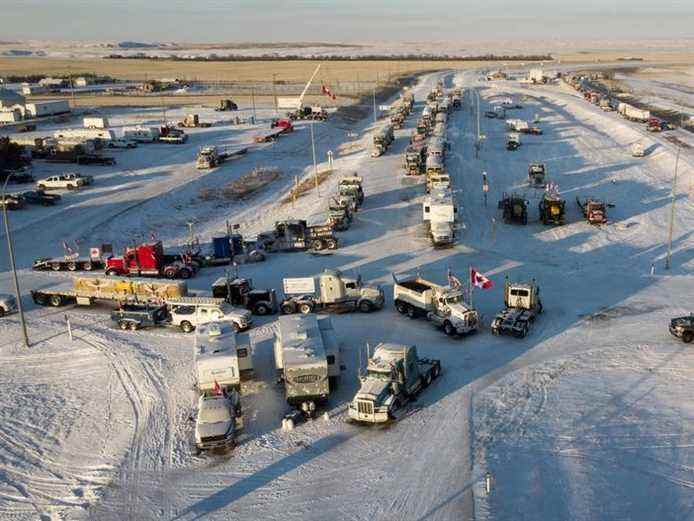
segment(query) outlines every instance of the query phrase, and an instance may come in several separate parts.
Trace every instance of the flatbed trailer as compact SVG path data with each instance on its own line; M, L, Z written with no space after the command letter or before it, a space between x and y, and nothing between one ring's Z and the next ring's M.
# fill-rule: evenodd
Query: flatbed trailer
M91 271L105 268L105 263L103 259L79 258L60 257L58 258L40 258L35 260L31 269L38 271Z

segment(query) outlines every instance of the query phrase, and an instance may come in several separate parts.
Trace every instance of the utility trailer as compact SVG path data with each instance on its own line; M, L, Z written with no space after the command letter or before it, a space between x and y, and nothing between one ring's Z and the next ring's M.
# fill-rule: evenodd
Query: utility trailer
M105 244L100 247L95 247L90 249L90 254L88 258L81 257L77 254L69 254L62 257L49 258L45 257L36 259L33 264L32 269L36 271L91 271L104 268L106 264L105 256L112 254L112 246L109 244Z
M394 305L398 312L412 319L419 317L425 317L437 326L442 328L447 335L465 335L477 331L479 324L479 313L464 301L463 293L460 288L449 286L442 286L418 277L412 277L398 279L395 274L391 274L394 281Z
M303 314L308 314L320 309L337 308L347 308L356 309L365 313L384 308L384 292L380 286L371 286L363 285L361 278L353 279L347 278L338 270L327 269L322 273L313 277L291 278L283 278L283 289L285 297L280 307L284 314L291 314L299 312Z
M336 387L341 371L339 346L329 317L321 317L312 314L308 315L287 315L279 317L276 324L274 347L274 358L279 383L283 383L287 402L307 417L312 417L316 410L317 405L327 402L330 391ZM285 419L292 421L295 416L290 413Z
M396 419L398 411L409 401L414 400L419 393L428 386L440 375L441 365L439 360L420 358L414 345L405 345L381 343L376 346L373 355L369 357L365 374L360 376L360 388L348 407L348 415L351 420L364 423L383 423Z
M532 324L537 316L542 313L543 307L539 295L541 290L534 282L528 283L509 283L508 278L505 282L504 301L505 309L499 312L491 323L491 332L496 335L508 335L522 338L526 336Z

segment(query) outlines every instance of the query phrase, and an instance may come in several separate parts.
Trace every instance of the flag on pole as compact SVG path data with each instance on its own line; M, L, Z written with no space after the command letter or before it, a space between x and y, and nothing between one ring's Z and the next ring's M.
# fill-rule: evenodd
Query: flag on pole
M321 84L321 92L326 95L333 100L337 99L336 98L336 95L332 93L332 92L328 86L323 84L322 86Z
M462 285L461 281L456 277L455 277L450 269L449 269L447 273L448 282L452 289L459 289Z
M472 286L477 287L483 289L490 289L493 285L493 281L488 278L483 274L477 271L473 267L470 270L470 281Z
M214 381L214 387L213 391L216 396L220 396L224 393L222 393L222 389L218 382L215 379Z

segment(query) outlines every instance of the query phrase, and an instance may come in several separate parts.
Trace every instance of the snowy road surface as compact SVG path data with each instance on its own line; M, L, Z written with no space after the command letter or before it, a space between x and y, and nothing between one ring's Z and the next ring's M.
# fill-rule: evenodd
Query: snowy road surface
M282 277L310 275L333 266L386 286L387 308L374 314L341 314L333 317L347 367L338 390L331 397L327 415L287 433L278 429L286 407L272 367L271 319L257 319L253 330L256 376L242 389L246 428L239 446L228 456L196 455L192 447L193 409L192 339L172 329L120 332L111 326L106 309L38 308L27 300L32 349L21 347L16 314L0 321L0 440L0 519L234 519L301 520L616 519L686 519L692 517L693 499L691 351L667 335L667 318L690 311L692 254L691 154L684 151L680 165L671 272L662 270L675 149L660 136L649 136L652 151L644 160L630 157L630 144L645 137L640 128L598 110L559 86L523 88L516 82L487 83L472 73L428 75L416 86L417 108L385 157L368 158L369 122L353 127L339 120L316 125L320 160L332 149L339 174L357 172L365 178L366 201L334 255L274 254L266 262L240 268L257 286L280 288ZM254 129L193 134L191 145L168 152L142 147L99 175L93 193L71 194L64 207L12 217L24 290L67 281L67 275L29 271L33 257L55 253L60 240L125 244L130 237L148 237L153 230L170 246L184 243L191 218L201 239L208 240L232 221L248 235L270 228L275 220L293 217L321 218L337 175L293 205L277 202L297 176L310 175L312 169L307 127L301 125L295 133L207 174L198 174L191 165L198 145L217 140L244 141ZM473 294L486 325L502 305L503 278L538 280L546 310L525 340L493 337L487 328L466 339L450 339L425 321L404 319L392 307L392 273L415 272L443 283L448 267L463 278L471 265L494 279L494 289ZM426 94L440 77L466 89L463 110L451 113L448 126L452 149L447 162L459 203L462 226L454 249L433 250L420 220L424 186L402 176L402 155ZM368 428L346 423L346 406L357 388L359 351L380 341L415 343L423 355L442 360L443 374L393 426ZM478 160L475 156L477 91L482 112L497 98L512 94L524 104L516 117L541 119L543 136L523 136L520 151L505 152L503 121L482 119L480 132L486 136ZM280 166L283 178L244 203L199 201L198 189L223 184L257 166ZM536 221L540 192L526 187L528 162L544 161L567 201L567 226L546 228ZM495 205L503 192L520 192L530 203L530 221L526 227L502 224ZM595 228L582 221L574 198L590 195L610 200L609 225ZM190 285L203 291L224 271L205 269ZM0 292L11 289L5 256L0 263ZM483 493L482 477L488 470L495 477L492 495ZM490 179L489 205L483 206L481 171ZM66 313L75 329L75 342L65 335ZM351 150L340 156L338 146L354 140Z

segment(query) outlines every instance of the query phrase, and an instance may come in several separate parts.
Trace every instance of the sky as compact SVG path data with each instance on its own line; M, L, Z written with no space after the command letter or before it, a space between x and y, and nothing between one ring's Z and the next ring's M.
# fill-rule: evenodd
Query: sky
M666 39L694 37L694 0L433 0L51 0L0 0L1 40L26 40L31 39L103 41L108 40L199 42L319 42L444 41L545 40L568 40L661 38Z

